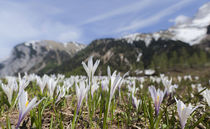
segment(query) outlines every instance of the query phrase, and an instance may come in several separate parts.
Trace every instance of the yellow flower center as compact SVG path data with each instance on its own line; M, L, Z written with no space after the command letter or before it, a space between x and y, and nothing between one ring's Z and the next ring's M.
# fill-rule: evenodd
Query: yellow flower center
M29 103L29 101L27 101L25 105L27 107Z
M157 97L157 102L159 102L159 94Z

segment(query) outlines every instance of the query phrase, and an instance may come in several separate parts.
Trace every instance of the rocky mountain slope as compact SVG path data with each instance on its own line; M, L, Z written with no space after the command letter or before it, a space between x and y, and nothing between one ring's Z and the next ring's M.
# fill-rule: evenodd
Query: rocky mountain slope
M83 68L81 64L82 61L87 61L90 56L92 56L96 59L100 59L101 61L98 70L98 74L106 74L106 68L108 65L113 69L123 72L130 71L134 76L139 71L146 69L154 69L161 72L167 71L170 69L180 69L184 68L205 66L210 63L210 54L204 50L197 47L191 46L188 44L181 41L167 40L160 40L162 39L155 40L153 39L149 45L141 40L132 42L132 44L127 42L127 40L123 39L101 39L94 41L84 49L75 54L70 60L65 62L61 65L55 68L51 73L62 73L70 75L71 74L83 74L84 72Z
M13 75L15 75L20 72L21 73L28 72L32 73L36 73L40 71L41 70L48 69L48 72L54 67L63 63L64 61L69 60L69 58L73 56L76 52L84 48L86 46L81 44L71 42L63 44L64 43L60 43L53 41L48 40L44 40L42 41L31 41L20 44L14 47L14 48L10 57L6 60L1 63L0 64L0 76Z
M187 18L187 20L183 20L167 30L154 33L149 33L145 34L137 33L129 35L119 38L101 39L93 41L90 45L81 51L80 51L70 60L74 60L74 62L68 61L64 62L61 66L57 67L53 72L60 72L72 74L77 73L82 73L83 69L81 63L83 60L87 60L88 56L93 56L100 59L102 64L104 68L99 67L99 72L104 73L107 65L108 65L117 70L126 72L130 70L131 71L138 71L145 68L152 68L158 70L171 69L206 66L210 63L209 57L210 35L209 37L210 29L210 2L201 7L193 18Z

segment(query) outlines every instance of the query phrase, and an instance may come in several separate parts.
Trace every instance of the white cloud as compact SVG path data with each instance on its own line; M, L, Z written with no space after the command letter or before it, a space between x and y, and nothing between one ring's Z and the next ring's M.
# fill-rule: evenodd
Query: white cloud
M42 12L36 11L35 7L32 6L34 5L26 4L21 4L21 5L17 3L8 3L6 4L11 5L10 8L4 8L0 6L0 14L1 18L0 23L0 35L5 38L3 38L4 42L6 42L6 40L12 39L17 41L21 39L22 40L29 40L33 38L48 38L56 40L62 39L58 37L61 37L66 33L70 34L70 32L74 35L69 35L72 36L68 38L64 38L67 40L78 39L82 32L78 30L80 29L72 25L66 24L63 23L51 18L47 16L50 15L56 14L60 12L60 10L55 8L56 7L50 7L46 6L45 8L49 9L51 10L46 11L42 9ZM72 33L80 33L78 34L74 34ZM3 42L1 38L0 42ZM31 9L33 11L30 11L30 7Z
M134 21L130 24L126 26L122 27L121 27L114 32L118 33L121 33L125 31L128 31L140 29L148 26L158 22L159 21L163 18L173 13L181 8L185 6L191 2L195 0L181 0L181 1L165 9L164 9L157 13L147 18L143 19L141 19Z
M153 0L142 0L138 2L137 2L127 5L124 7L118 8L109 12L103 14L90 18L82 23L82 24L86 24L95 22L103 20L109 18L113 17L117 15L120 15L134 12L142 10L155 3L157 3Z
M72 41L76 41L79 40L80 36L80 33L79 33L75 31L70 31L68 32L69 31L59 34L58 39L60 41L64 41L62 42L69 41L70 37Z
M3 3L1 0L0 5L0 14L1 18L0 23L0 49L1 47L0 55L0 59L4 57L5 55L9 55L10 51L11 48L15 45L22 42L30 40L38 40L47 39L61 41L72 41L79 40L81 35L82 35L82 31L77 27L73 25L61 22L56 19L51 19L52 14L53 15L57 16L58 15L62 12L62 10L46 5L44 5L46 7L41 7L42 5L40 5L32 3L20 3L4 1Z
M9 57L9 53L7 53L11 51L11 47L5 46L4 47L0 47L0 62L4 60Z
M178 16L174 19L168 21L173 22L175 23L175 25L179 25L191 22L192 19L188 17L183 15L180 15Z

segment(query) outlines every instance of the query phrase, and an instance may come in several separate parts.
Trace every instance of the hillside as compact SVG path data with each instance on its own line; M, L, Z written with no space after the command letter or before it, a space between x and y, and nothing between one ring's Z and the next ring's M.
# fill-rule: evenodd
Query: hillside
M41 70L43 71L47 68L46 72L50 72L54 67L63 63L64 61L69 60L69 58L73 56L76 52L84 48L86 46L79 44L70 42L65 44L60 43L53 41L48 40L45 40L41 41L31 41L20 44L14 47L14 48L10 57L4 61L0 63L0 76L8 76L17 75L17 73L22 73L26 72L31 73L37 73Z
M163 71L170 70L189 68L208 66L210 61L209 57L209 53L204 50L194 46L190 46L189 44L179 41L169 40L157 40L157 41L153 39L148 47L144 41L135 41L131 44L126 41L128 40L122 39L102 39L100 40L95 40L88 46L84 49L80 51L71 58L71 60L65 62L54 70L52 73L57 73L72 74L77 73L81 74L84 73L81 63L83 61L87 61L88 57L92 56L96 59L101 59L101 64L98 69L98 74L106 74L106 68L108 65L112 68L122 72L130 71L131 73L136 75L136 72L141 70L148 69L156 69L156 71L165 72Z

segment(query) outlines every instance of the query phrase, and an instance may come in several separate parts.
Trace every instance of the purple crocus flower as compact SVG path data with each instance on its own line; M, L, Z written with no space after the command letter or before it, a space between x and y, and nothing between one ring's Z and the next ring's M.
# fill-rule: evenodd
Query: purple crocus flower
M82 64L90 80L91 79L92 79L98 66L100 62L100 60L96 60L95 64L93 64L93 56L91 56L88 60L88 64L86 65L83 61Z
M165 88L164 92L164 96L167 97L170 95L173 95L173 93L178 86L176 85L172 85L172 79L168 80L168 78L164 76L161 76L162 83Z
M149 89L149 91L153 100L155 107L155 111L156 117L159 113L160 104L162 103L164 95L163 91L159 90L161 89L156 90L154 86L150 86Z
M76 93L78 101L77 102L77 115L79 111L82 104L82 102L87 93L89 88L85 86L85 82L83 80L81 83L80 81L80 85L79 87L76 82L76 86Z
M28 100L28 95L26 91L25 93L24 89L21 93L21 95L19 97L19 104L18 102L19 106L19 117L18 122L16 128L17 129L18 129L18 128L23 120L24 118L30 110L38 105L44 98L40 100L40 101L36 103L37 99L37 97L33 98L30 103Z
M178 100L175 98L177 105L177 110L181 126L182 129L186 128L185 127L185 123L186 125L187 120L192 112L197 108L200 106L197 106L193 108L191 104L188 105L190 106L186 106L181 100Z
M141 102L141 100L138 100L133 94L132 97L132 102L133 106L137 109L135 110L138 110L138 108Z

